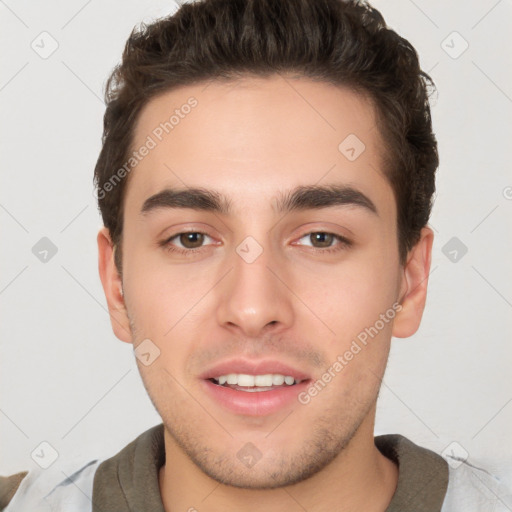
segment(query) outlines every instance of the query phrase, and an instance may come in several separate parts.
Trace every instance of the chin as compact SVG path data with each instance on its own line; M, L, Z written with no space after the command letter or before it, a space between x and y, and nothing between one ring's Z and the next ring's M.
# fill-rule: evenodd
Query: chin
M264 490L281 488L302 482L320 472L334 460L349 443L354 433L345 434L327 427L317 428L309 430L310 436L293 443L293 446L280 439L272 442L268 439L259 443L246 442L240 449L239 443L232 439L230 444L237 444L237 447L226 445L226 449L222 452L218 450L219 444L209 444L209 440L181 434L178 438L168 429L171 436L185 454L200 470L218 483L243 489Z

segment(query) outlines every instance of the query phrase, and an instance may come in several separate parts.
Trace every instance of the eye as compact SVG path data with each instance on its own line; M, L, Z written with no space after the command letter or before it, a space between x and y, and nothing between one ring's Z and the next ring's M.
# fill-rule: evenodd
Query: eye
M202 232L190 231L177 233L158 243L167 251L187 256L195 254L205 247L204 242L208 239L213 240L210 236ZM343 236L328 232L319 231L305 234L298 240L306 239L313 243L308 244L301 243L296 245L304 245L312 247L315 252L328 253L337 252L352 246L352 242Z
M309 246L321 252L335 252L351 246L352 242L343 236L327 232L318 231L309 233L300 238L299 240L308 239L312 242ZM333 246L333 242L337 241L338 243ZM309 245L307 244L298 244L301 245Z
M161 242L160 245L170 252L174 252L186 255L195 253L204 247L203 244L206 238L211 239L211 237L205 233L201 232L189 231L191 232L183 232L175 234ZM176 242L172 243L174 239Z

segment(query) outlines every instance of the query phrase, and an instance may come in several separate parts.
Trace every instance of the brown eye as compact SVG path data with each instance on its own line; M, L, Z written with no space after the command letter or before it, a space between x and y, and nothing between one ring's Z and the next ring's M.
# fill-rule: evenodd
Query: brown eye
M335 238L335 236L331 233L320 232L310 233L310 239L313 243L313 246L320 248L330 247ZM317 241L319 245L314 245Z
M204 234L197 232L188 232L179 234L179 240L183 247L190 249L201 247L204 241Z
M343 236L328 232L311 232L302 236L300 240L305 239L307 242L299 244L307 247L311 247L313 251L317 251L321 253L331 253L352 247L352 242Z
M160 242L159 245L169 252L182 255L189 256L196 255L201 250L206 249L209 244L205 243L208 239L212 240L210 236L205 233L189 231L191 232L185 232L177 233L170 237Z

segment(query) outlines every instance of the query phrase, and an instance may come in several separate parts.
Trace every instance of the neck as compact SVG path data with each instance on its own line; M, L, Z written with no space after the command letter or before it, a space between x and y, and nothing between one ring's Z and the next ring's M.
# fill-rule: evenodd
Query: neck
M373 432L375 409L365 419L345 449L328 465L310 478L296 484L276 489L260 490L238 488L222 484L214 480L200 470L176 444L165 428L165 446L167 463L160 469L159 478L160 490L165 511L186 510L199 510L203 512L229 512L243 510L250 512L279 512L283 510L317 512L337 510L344 512L362 510L369 512L384 512L391 500L396 488L398 479L398 468L393 462L380 453L374 443Z

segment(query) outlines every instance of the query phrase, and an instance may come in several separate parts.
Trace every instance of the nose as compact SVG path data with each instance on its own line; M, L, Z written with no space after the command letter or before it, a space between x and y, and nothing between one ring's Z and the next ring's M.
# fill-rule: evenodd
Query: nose
M278 258L273 258L269 250L265 249L252 261L242 251L234 253L229 264L233 268L222 282L222 287L218 290L219 298L217 313L217 319L220 325L247 337L259 337L271 330L277 332L289 327L292 323L294 314L292 304L293 295L289 281L291 277L287 275L285 261L279 263ZM254 251L254 246L249 249Z

